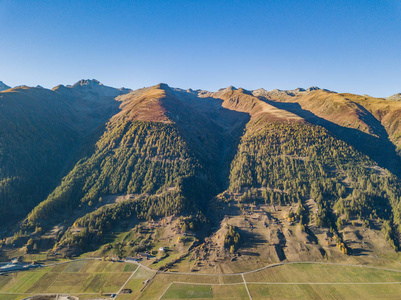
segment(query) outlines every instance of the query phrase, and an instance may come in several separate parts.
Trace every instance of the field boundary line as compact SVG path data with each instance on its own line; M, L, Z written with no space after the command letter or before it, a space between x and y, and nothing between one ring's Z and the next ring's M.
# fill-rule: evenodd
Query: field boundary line
M203 283L185 282L174 281L170 283L178 284L195 285L203 285L218 286L222 286L222 285L226 286L243 285L244 283L245 282L231 283Z
M324 262L310 261L302 261L284 262L268 265L258 269L248 271L233 273L206 273L184 272L169 272L152 269L138 262L129 260L124 260L125 263L130 263L134 264L154 273L159 274L185 275L213 276L225 276L240 275L244 275L261 271L266 269L284 265L295 264L315 264L332 265L354 267L360 267L388 271L401 273L401 269L395 269L385 268L373 266L358 264L353 264ZM101 258L91 257L93 258L85 258L55 263L41 266L41 268L53 266L63 264L70 263L83 260L101 260ZM401 264L401 263L393 260L388 260L396 263Z
M175 282L171 282L160 297L157 299L159 300L163 299L162 298L171 286L173 283L175 283Z
M320 282L308 282L310 283L304 282L247 282L247 284L264 285L373 285L378 284L376 285L396 284L401 284L401 280L397 282L358 282L360 283L354 282L326 282L328 283Z
M152 270L159 274L182 275L188 275L211 276L223 276L244 275L254 273L267 269L280 266L294 264L313 264L332 265L350 267L354 267L367 268L386 271L401 273L401 269L394 269L384 268L366 265L338 263L322 262L302 261L298 261L294 262L287 262L271 264L261 268L254 270L247 271L243 272L231 273L206 273L184 272L167 272ZM141 265L143 264L138 264Z
M44 293L46 293L46 292L57 280L63 273L64 272L60 272L55 278L51 284L44 290Z
M160 300L165 294L168 290L173 284L197 285L206 286L230 286L241 285L245 284L248 292L247 284L256 285L380 285L401 284L401 281L391 282L326 282L328 283L322 282L250 282L228 283L204 283L188 282L172 281L168 286L163 293L158 299ZM6 292L0 292L0 295L38 295L38 293L28 293ZM71 295L96 295L99 293L68 293ZM39 295L53 295L57 293L48 293L44 292ZM131 279L134 274L132 274L127 282ZM250 294L249 293L250 299L252 299ZM66 294L65 292L60 294ZM119 292L123 289L122 287ZM115 298L117 298L118 294L117 295Z
M148 279L147 283L140 289L140 293L141 292L143 293L148 287L152 282L152 281L156 276L158 273L159 272L155 272L152 277Z
M4 294L5 295L30 295L34 296L39 295L67 295L65 294L74 295L99 295L99 293L55 293L57 292L51 293L26 293L8 292L0 292L0 295Z
M246 282L247 284L264 285L311 285L315 284L320 285L333 285L331 284L340 285L357 285L380 284L401 284L401 281L397 281L395 282L326 282L328 283L322 282ZM172 281L167 288L167 289L173 284L193 285L208 286L228 286L243 285L244 283L245 282L233 283L208 283L190 282Z
M62 264L67 263L71 263L77 261L90 260L94 260L94 259L96 260L97 258L84 258L82 259L72 260L68 262L64 262L58 263L51 265L47 265L49 266L53 266ZM64 270L62 271L57 275L53 281L44 291L45 294L49 288L53 285L64 272ZM66 273L68 273L67 271Z
M165 294L171 286L171 285L176 284L194 285L209 286L226 286L243 285L244 283L245 282L231 283L224 283L220 284L216 283L200 283L186 282L174 281L170 283L163 293L158 299L160 300Z
M126 281L117 293L115 297L115 300L121 292L128 283L139 269L142 267L138 266L137 267Z
M142 267L143 268L149 271L157 273L164 273L162 272L161 271L152 269L138 262L130 260L124 260L124 262L128 263L135 264Z
M241 274L243 281L244 284L250 300L252 300L252 298L250 292L248 288L247 283L245 279L244 274Z

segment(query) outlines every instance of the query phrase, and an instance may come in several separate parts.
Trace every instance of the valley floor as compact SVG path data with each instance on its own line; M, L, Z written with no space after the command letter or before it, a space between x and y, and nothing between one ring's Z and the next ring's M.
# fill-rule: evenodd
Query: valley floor
M139 262L108 262L93 258L85 258L72 261L63 261L50 264L38 269L13 273L8 273L0 275L0 299L24 299L38 295L42 295L42 299L56 299L57 295L68 295L77 297L81 299L109 299L113 295L119 299L295 299L375 299L379 298L396 299L401 293L401 263L395 260L386 259L366 260L358 264L319 262L287 262L269 265L263 268L256 270L232 274L216 274L177 272L162 272L154 270Z

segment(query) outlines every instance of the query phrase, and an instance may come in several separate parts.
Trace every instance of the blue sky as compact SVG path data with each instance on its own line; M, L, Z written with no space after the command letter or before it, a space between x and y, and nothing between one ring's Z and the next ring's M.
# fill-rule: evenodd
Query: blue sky
M149 1L89 1L70 1L0 0L0 80L12 86L23 84L34 86L38 84L50 88L59 84L72 84L83 78L97 79L107 85L118 87L140 88L163 82L175 87L214 90L231 85L248 89L290 89L301 87L317 86L341 92L387 96L401 92L401 1L396 0L332 1L321 0L297 1L286 0L264 1Z

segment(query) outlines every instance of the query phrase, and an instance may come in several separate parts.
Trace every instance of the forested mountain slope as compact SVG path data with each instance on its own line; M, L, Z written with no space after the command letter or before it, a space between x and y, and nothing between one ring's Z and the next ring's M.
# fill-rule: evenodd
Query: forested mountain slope
M399 133L401 129L400 118L401 107L399 101L394 101L350 94L339 94L325 90L313 89L309 91L299 90L289 92L284 91L258 92L260 98L277 107L291 111L305 118L308 122L322 126L328 130L337 137L350 144L360 151L366 154L375 160L384 167L388 168L394 173L400 175L401 165L400 156L396 154L399 149Z
M293 93L280 92L275 101L267 99L268 93L254 99L247 90L230 90L219 94L232 109L248 110L252 117L240 142L237 154L231 165L229 188L216 198L212 211L218 211L225 227L234 228L246 238L242 246L254 253L264 253L266 261L285 260L313 260L336 256L330 245L331 239L336 242L343 253L357 255L365 251L376 253L382 251L374 247L384 242L379 239L386 239L395 251L399 248L400 204L401 196L399 178L381 168L387 166L397 174L399 170L393 144L380 142L380 138L386 135L375 118L366 114L364 108L344 100L341 95L322 90L296 91L302 99L295 102ZM226 238L223 244L217 239L212 239L206 253L213 253L217 257L223 255L218 248L241 247L241 242ZM383 236L377 238L373 245L363 244L372 233L361 233L358 224L370 231L382 229ZM230 236L231 232L222 230L215 236ZM263 109L260 101L276 110ZM282 103L288 96L294 103ZM349 123L345 122L344 115L350 115ZM351 130L356 130L351 136L345 135ZM273 252L269 246L273 241L275 247ZM305 240L313 243L305 248ZM323 99L313 97L317 95L324 94ZM315 117L309 109L322 116ZM238 207L239 211L233 210L233 205ZM246 215L243 221L238 215ZM278 222L282 218L289 222ZM275 207L280 207L279 214ZM297 228L302 228L302 235ZM299 224L295 229L294 222Z
M181 92L172 90L166 85L160 85L133 92L117 98L121 103L121 111L110 119L103 135L95 145L95 152L90 156L83 158L63 180L60 186L29 214L23 228L34 228L39 227L48 228L59 225L68 227L74 224L90 224L91 231L80 239L92 239L95 232L107 232L103 223L124 221L128 218L148 219L175 214L188 214L196 216L205 211L208 202L224 184L219 172L228 167L225 159L234 153L229 150L240 134L221 127L232 121L239 122L233 128L244 125L247 119L244 114L227 111L223 108L207 112L197 108L198 103L193 99L183 99ZM130 199L122 203L108 203L107 207L98 207L103 198L111 195L130 195ZM70 215L74 211L82 218L77 221L73 218L58 224L65 214ZM215 121L207 117L207 113L213 113L219 118ZM209 99L208 105L216 106L217 99ZM73 243L78 241L67 241L64 237L63 244ZM110 214L115 215L111 220Z
M204 248L196 248L196 257L205 257L211 253L227 259L242 249L252 249L268 261L288 259L311 259L337 256L329 243L333 240L339 244L339 252L356 255L362 251L381 252L384 239L388 247L385 251L398 250L400 243L401 206L399 141L399 101L395 101L348 94L341 94L316 88L283 91L247 90L230 87L213 92L172 88L164 84L132 91L107 87L96 81L81 81L72 86L58 86L52 90L22 87L0 92L1 170L2 181L0 201L4 215L11 215L21 222L6 234L17 232L13 241L30 237L39 245L42 238L47 240L45 248L68 254L98 249L114 231L131 231L139 225L176 216L181 232L191 229L192 234L205 241ZM119 244L120 254L133 245L139 246L132 240ZM364 236L375 236L376 240L368 245L362 241ZM141 243L141 249L151 250L157 244ZM353 242L352 234L360 238ZM366 229L362 233L357 224ZM240 260L247 257L245 250Z
M88 138L116 112L119 104L113 99L123 92L122 91L100 85L96 82L88 81L82 81L73 86L65 87L60 86L53 91L41 88L18 87L0 92L0 227L23 216L32 208L45 198L52 188L54 188L74 154Z

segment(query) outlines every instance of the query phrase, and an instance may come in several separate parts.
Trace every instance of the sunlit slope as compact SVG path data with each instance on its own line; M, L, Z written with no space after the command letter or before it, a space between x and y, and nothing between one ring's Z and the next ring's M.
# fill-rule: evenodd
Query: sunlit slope
M294 114L290 112L273 106L267 103L252 95L252 93L241 88L237 89L230 87L211 94L215 97L224 100L222 104L223 107L233 110L247 113L254 119L261 115L267 115L270 121L274 120L284 122L298 122L303 120L303 118Z
M266 126L264 130L255 134L249 133L245 134L239 147L238 153L232 164L230 179L230 189L238 192L253 188L261 189L261 198L270 203L282 204L295 202L306 206L306 201L311 198L316 201L318 209L314 216L316 224L336 230L336 222L339 216L345 216L346 222L355 217L369 222L375 222L380 219L401 224L399 203L401 197L399 180L394 176L381 170L377 164L366 156L332 135L320 126L305 124L285 124L273 123ZM312 221L307 213L302 219L302 212L299 217L306 225Z
M343 135L350 128L344 124L326 125L334 123L321 117L311 116L308 110L300 107L299 103L283 103L261 98L259 100L275 107L274 113L262 110L257 99L248 95L244 96L240 90L235 93L230 92L224 103L231 103L231 109L248 110L252 116L238 146L238 151L231 164L229 189L215 198L216 204L211 211L217 211L222 219L221 229L212 238L205 252L220 258L226 254L231 245L240 252L243 246L246 252L257 253L261 255L260 259L272 262L288 259L293 260L313 260L335 257L342 252L347 254L356 255L364 251L380 254L380 245L385 243L397 251L399 246L400 204L400 180L396 176L382 168L387 166L381 160L375 161L378 156L372 151L376 145L366 151L369 155L358 149L368 145L365 138L358 140L364 142L357 147ZM325 101L334 107L332 113L322 111L333 120L341 124L339 118L343 111L349 110L354 122L356 136L363 134L378 139L374 121L362 113L364 109L346 101L341 96ZM227 244L218 238L227 235L226 226L234 226L243 237L242 243ZM318 113L321 103L309 103L308 108ZM329 243L333 240L340 245L338 254ZM361 243L372 236L376 237L372 245ZM238 260L238 265L249 258L241 256ZM365 228L363 235L357 227L361 224ZM299 117L287 118L292 114ZM312 244L305 247L304 243ZM200 251L199 256L205 255ZM363 132L370 130L375 132Z
M308 91L267 91L256 93L259 98L276 107L290 111L302 117L310 123L322 126L337 137L350 144L360 151L366 154L382 166L391 170L393 173L400 174L401 164L400 158L397 154L396 149L399 127L399 102L379 99L351 94L341 94L325 90L317 89L313 89Z

